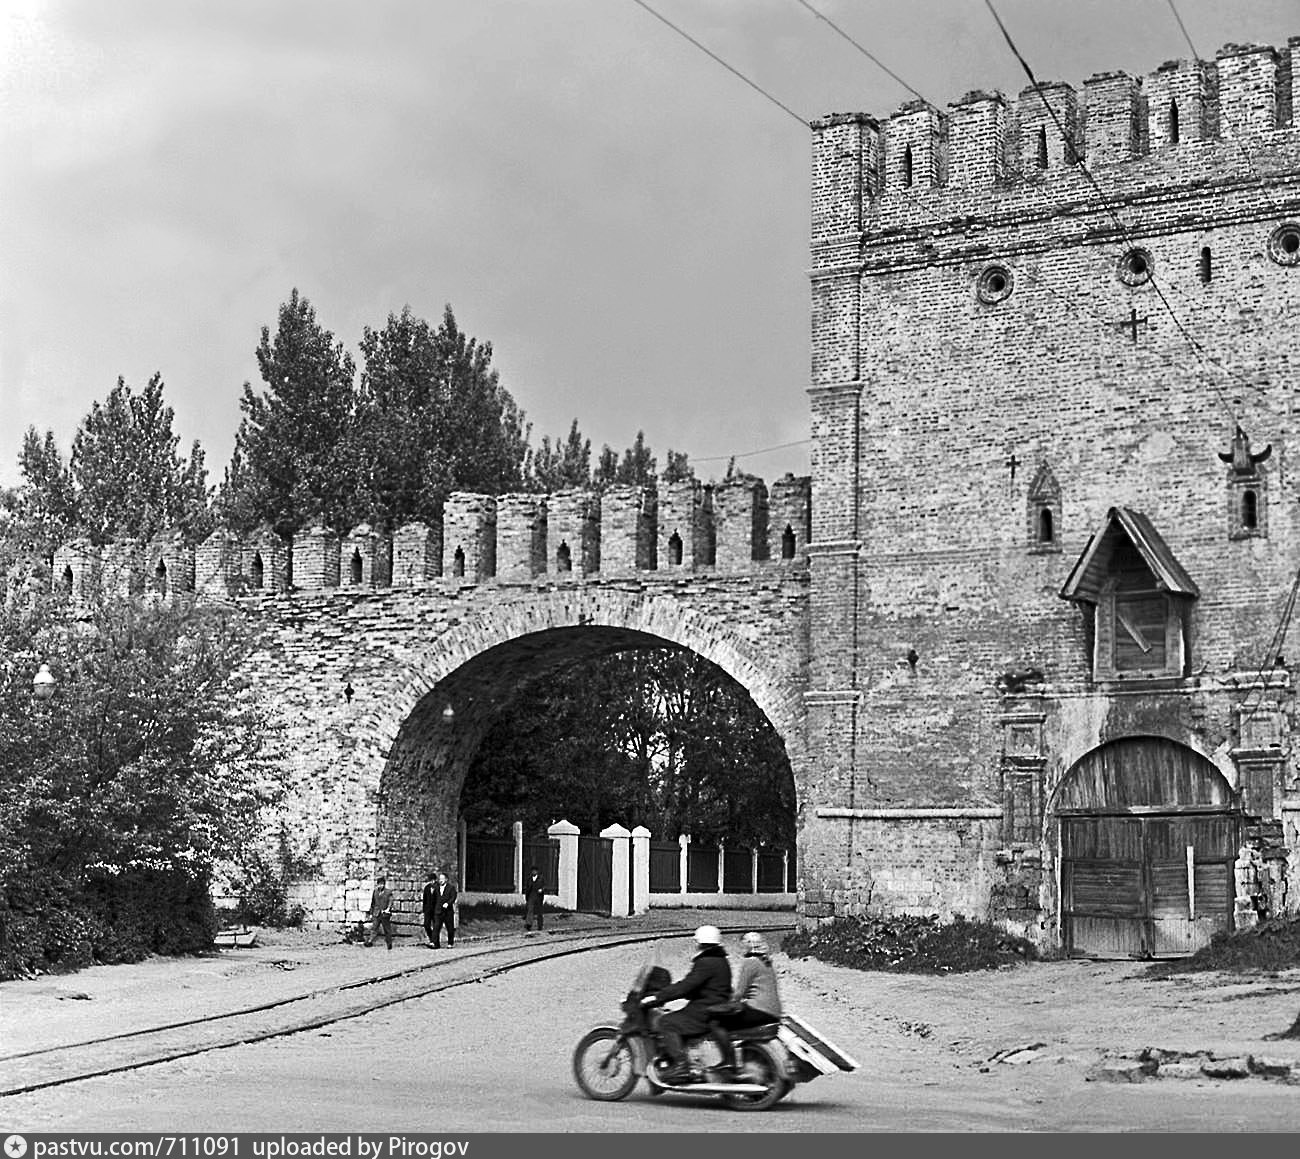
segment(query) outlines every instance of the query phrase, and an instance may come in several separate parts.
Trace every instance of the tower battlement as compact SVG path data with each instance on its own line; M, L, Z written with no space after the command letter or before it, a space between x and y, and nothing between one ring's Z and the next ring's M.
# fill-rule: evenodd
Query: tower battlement
M319 525L308 526L288 540L265 528L245 535L222 527L196 547L186 547L176 536L160 536L145 544L126 542L96 547L87 539L72 540L54 552L52 586L74 598L98 585L121 594L192 592L219 598L260 591L359 589L418 586L433 581L460 583L560 580L643 571L746 571L757 567L797 565L805 561L811 523L811 479L788 474L770 487L753 476L708 486L692 480L655 487L617 486L603 491L573 489L551 494L488 495L457 491L448 498L439 524L408 523L386 537L363 523L341 538Z
M883 120L863 113L835 113L813 121L813 246L841 236L890 228L896 218L953 217L988 205L990 194L1074 197L1087 191L1079 161L1095 172L1105 190L1107 167L1122 166L1144 171L1161 185L1235 171L1250 177L1252 164L1272 168L1277 150L1300 146L1300 37L1292 37L1282 50L1262 45L1226 45L1212 61L1171 60L1141 79L1119 72L1100 73L1085 80L1081 90L1056 80L1025 88L1014 99L997 92L971 91L942 110L914 99Z

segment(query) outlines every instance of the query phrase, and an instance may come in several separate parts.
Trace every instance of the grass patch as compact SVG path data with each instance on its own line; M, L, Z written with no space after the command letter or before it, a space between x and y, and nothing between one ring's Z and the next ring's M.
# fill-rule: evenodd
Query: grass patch
M1275 971L1300 966L1300 918L1274 918L1262 922L1252 929L1216 934L1209 944L1188 957L1158 961L1147 968L1147 973L1153 977L1205 971Z
M842 917L814 929L797 931L785 937L782 948L790 957L810 957L832 964L864 970L939 974L991 969L1037 958L1033 944L985 921L972 921L960 916L943 924L936 915L886 917Z
M458 906L460 925L495 923L512 921L522 923L525 911L524 903L505 904L495 901L481 901ZM560 909L547 901L543 906L543 913L546 919L557 918L568 918L573 916L569 911Z

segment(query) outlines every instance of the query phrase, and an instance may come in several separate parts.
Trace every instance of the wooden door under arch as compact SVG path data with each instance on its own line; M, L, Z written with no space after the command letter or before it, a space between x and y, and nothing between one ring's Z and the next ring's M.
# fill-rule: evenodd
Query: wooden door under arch
M1219 932L1231 929L1234 900L1234 863L1240 835L1240 816L1229 785L1209 761L1187 748L1162 738L1142 737L1113 742L1089 753L1068 775L1057 798L1056 812L1060 828L1062 937L1067 954L1085 957L1171 957L1193 953Z

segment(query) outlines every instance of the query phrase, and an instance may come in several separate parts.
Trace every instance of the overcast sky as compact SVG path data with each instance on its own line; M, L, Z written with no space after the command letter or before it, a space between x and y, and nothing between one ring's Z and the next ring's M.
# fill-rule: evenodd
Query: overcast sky
M435 323L450 302L463 329L493 344L502 380L533 423L533 440L564 434L575 416L594 446L626 447L641 428L663 464L667 448L686 451L705 477L725 471L727 455L766 478L807 470L809 130L630 0L0 0L0 484L14 484L22 431L52 429L64 448L93 401L105 397L120 374L136 388L161 370L183 446L200 439L215 483L229 460L245 380L260 386L254 355L260 332L295 286L315 304L318 319L355 352L362 332L405 305ZM834 110L887 115L911 95L796 0L646 0L806 121ZM981 0L810 0L927 99L944 106L974 87L1017 93L1026 83ZM997 0L998 9L1040 79L1078 83L1096 71L1141 73L1189 52L1167 0ZM1297 0L1176 0L1197 51L1209 57L1225 42L1283 44L1300 30Z

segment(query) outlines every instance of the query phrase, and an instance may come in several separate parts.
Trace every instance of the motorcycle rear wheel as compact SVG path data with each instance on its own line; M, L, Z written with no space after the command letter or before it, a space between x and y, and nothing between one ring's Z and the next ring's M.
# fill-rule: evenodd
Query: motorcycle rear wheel
M743 1044L741 1048L736 1081L762 1085L768 1088L763 1094L732 1094L723 1096L725 1102L731 1109L750 1111L766 1110L777 1103L787 1092L787 1083L775 1061L767 1052L752 1044Z
M615 1030L608 1028L597 1028L583 1037L575 1049L573 1057L573 1071L576 1082L587 1097L602 1101L615 1101L625 1098L635 1086L639 1077L636 1073L632 1048Z

